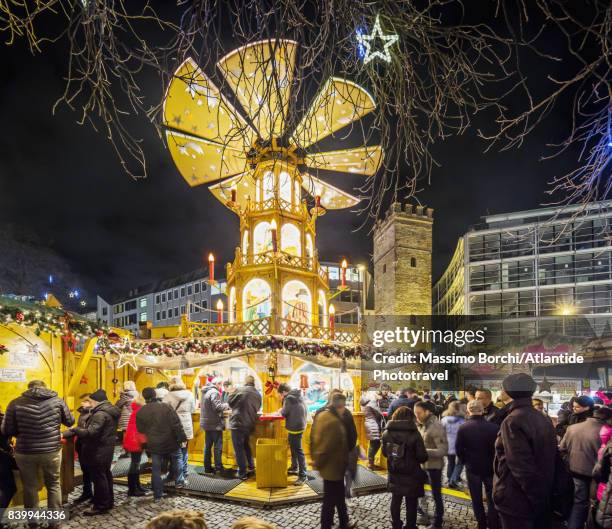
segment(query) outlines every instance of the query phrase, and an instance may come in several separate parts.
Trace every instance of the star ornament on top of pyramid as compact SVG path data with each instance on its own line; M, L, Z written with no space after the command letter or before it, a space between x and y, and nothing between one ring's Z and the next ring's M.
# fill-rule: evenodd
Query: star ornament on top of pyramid
M390 47L398 41L399 37L397 34L391 34L387 35L383 34L379 19L379 14L376 18L372 33L368 35L357 33L357 40L360 45L364 47L365 51L363 59L364 64L368 64L372 59L379 58L388 63L391 61L391 56L389 50ZM383 41L383 50L372 50L373 41L378 38Z

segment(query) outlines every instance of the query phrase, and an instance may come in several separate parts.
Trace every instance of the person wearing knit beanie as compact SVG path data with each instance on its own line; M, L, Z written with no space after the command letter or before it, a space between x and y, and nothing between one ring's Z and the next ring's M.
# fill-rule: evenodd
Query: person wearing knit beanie
M101 389L98 389L94 392L89 395L89 399L97 403L100 403L108 400L105 390L100 388Z
M537 386L535 380L529 375L525 373L517 373L506 376L502 382L502 387L505 393L510 399L531 398L535 391Z
M585 421L589 418L593 416L593 412L595 404L592 398L586 395L581 395L572 399L572 413L569 420L569 425L577 424Z

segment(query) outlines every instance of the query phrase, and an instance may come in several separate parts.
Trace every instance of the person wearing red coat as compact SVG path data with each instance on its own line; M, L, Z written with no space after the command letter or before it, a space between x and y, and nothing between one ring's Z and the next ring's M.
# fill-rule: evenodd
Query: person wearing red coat
M123 438L123 448L130 454L131 460L130 466L128 472L128 496L135 496L137 497L146 495L146 489L143 488L140 482L140 465L143 451L146 440L146 436L138 431L136 425L136 415L143 405L141 400L136 398L130 405L132 410L128 422Z

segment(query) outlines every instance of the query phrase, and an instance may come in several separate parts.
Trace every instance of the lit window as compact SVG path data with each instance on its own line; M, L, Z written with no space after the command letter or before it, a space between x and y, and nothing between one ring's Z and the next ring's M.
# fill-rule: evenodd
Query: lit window
M141 298L140 301L140 308L146 308L147 306L147 299L145 298Z
M147 313L145 312L141 312L140 315L140 322L146 322L147 320Z

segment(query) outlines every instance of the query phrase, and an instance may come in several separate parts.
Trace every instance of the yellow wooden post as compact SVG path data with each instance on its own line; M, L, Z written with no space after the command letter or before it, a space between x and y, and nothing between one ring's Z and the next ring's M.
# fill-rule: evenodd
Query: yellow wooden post
M86 344L77 367L71 378L66 392L66 396L72 396L82 377L85 371L87 366L93 355L98 339L97 337L93 337Z

